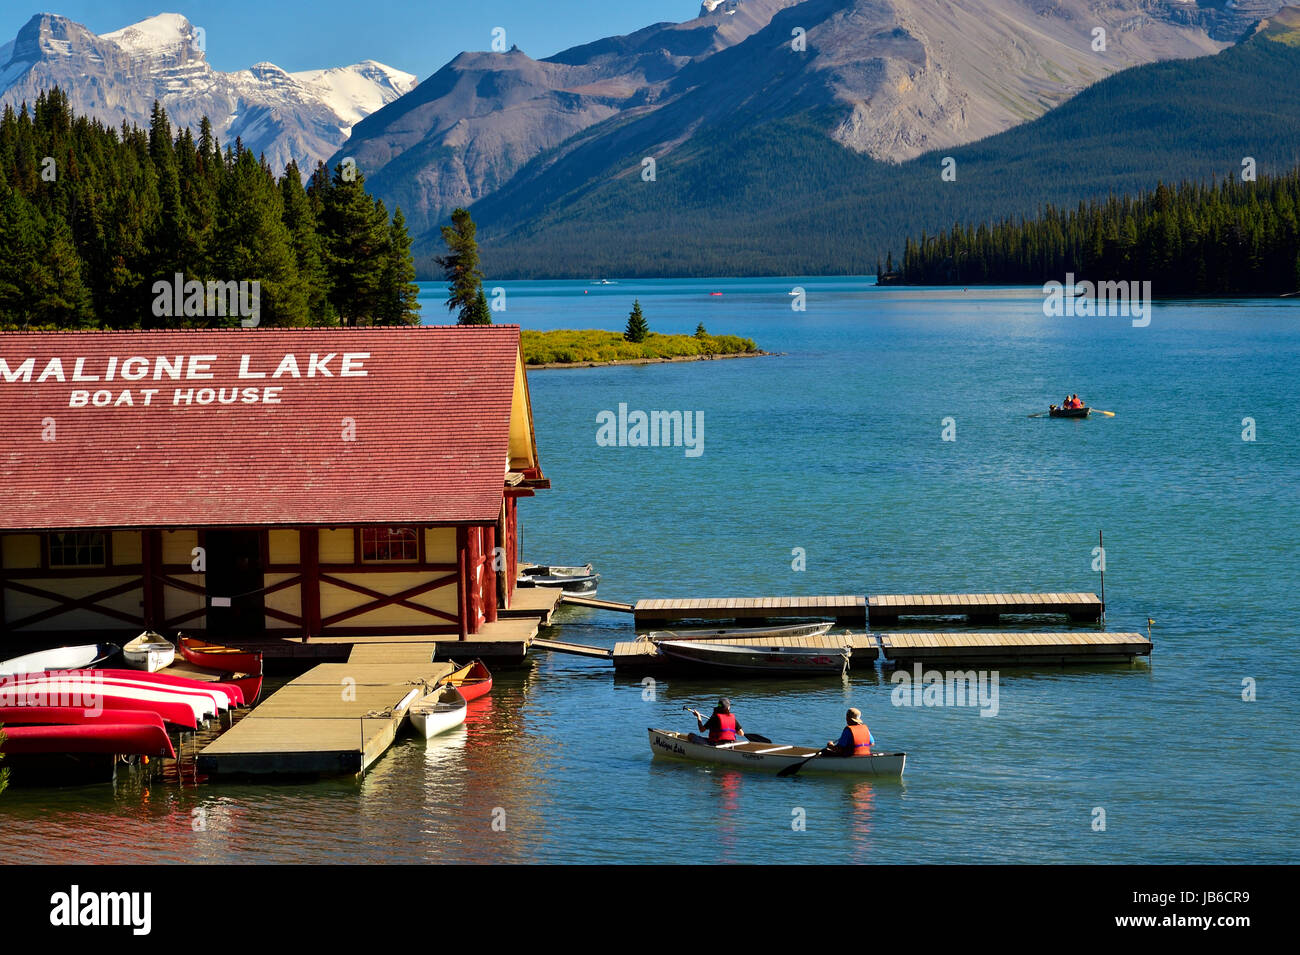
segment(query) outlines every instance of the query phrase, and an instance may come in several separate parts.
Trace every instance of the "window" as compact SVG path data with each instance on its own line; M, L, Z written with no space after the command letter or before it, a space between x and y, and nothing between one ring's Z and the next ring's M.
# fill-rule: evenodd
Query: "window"
M361 560L366 563L401 562L417 562L419 557L418 540L415 528L366 528L361 530Z
M106 545L105 534L96 532L52 533L49 538L49 564L51 568L106 567Z

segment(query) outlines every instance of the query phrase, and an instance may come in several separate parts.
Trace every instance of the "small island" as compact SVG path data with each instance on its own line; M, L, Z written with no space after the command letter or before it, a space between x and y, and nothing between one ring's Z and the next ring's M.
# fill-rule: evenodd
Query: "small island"
M753 340L732 335L711 335L698 329L695 335L674 335L649 332L640 342L628 341L624 334L616 331L559 329L546 331L526 330L522 331L522 347L525 361L531 369L620 364L638 364L762 356L772 354L759 349Z

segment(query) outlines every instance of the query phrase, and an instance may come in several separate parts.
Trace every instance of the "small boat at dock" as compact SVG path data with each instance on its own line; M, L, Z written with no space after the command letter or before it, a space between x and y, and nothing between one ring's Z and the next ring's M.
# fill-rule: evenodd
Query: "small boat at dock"
M809 759L820 750L807 747L769 743L748 742L713 745L693 741L687 734L650 728L648 732L652 754L657 757L715 764L778 775L783 770L805 760L798 773L803 775L846 774L901 779L905 768L906 754L901 752L848 757L824 755Z
M123 646L122 651L125 660L129 666L152 673L162 669L172 663L176 654L176 646L159 634L151 632L144 632Z
M581 566L522 564L517 579L517 585L527 587L547 587L560 588L567 593L589 596L595 596L600 576L594 569L590 563Z
M465 723L467 703L465 698L456 687L443 682L424 696L415 700L409 707L408 712L412 725L418 734L427 739Z
M0 676L86 668L107 660L119 652L120 647L110 644L88 644L84 645L55 648L28 654L0 662Z
M716 672L725 671L734 675L841 675L849 668L853 647L846 645L838 648L713 644L697 641L664 641L657 644L658 649L674 663L687 668Z
M455 687L468 703L490 693L493 685L493 678L486 665L480 660L476 659L469 664L456 669L441 682Z
M205 669L259 676L263 673L263 655L259 652L245 651L180 635L178 642L180 653L184 659L195 666Z
M706 629L693 628L670 631L652 631L644 636L654 642L688 640L713 640L743 638L765 639L780 638L803 638L820 636L828 632L834 624L828 622L823 623L783 625L774 627Z
M13 754L105 754L131 756L163 756L175 758L175 752L169 737L163 727L134 723L114 723L105 721L92 724L70 725L16 725L5 729L5 740L0 743L0 751L7 756Z

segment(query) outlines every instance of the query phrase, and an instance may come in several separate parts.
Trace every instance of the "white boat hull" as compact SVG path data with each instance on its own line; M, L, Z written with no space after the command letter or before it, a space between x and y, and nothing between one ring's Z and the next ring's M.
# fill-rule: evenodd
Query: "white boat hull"
M50 671L69 670L85 668L103 660L115 652L117 648L109 645L92 644L57 648L33 653L0 662L0 676L9 676Z
M155 634L143 634L124 645L122 652L125 662L131 667L149 672L156 672L170 665L175 659L176 647L166 640Z
M751 742L715 746L691 741L686 734L650 728L647 732L654 757L715 764L776 775L782 770L806 759L818 751L814 748L776 744L763 744ZM906 753L883 753L856 757L819 756L804 763L798 775L852 774L887 779L902 779L906 760Z
M417 734L429 739L463 724L467 713L467 704L463 696L452 686L446 685L437 688L431 693L411 704L408 713L412 726Z
M771 627L710 629L692 628L669 631L653 631L647 634L648 639L657 642L669 640L727 640L739 638L769 639L774 638L807 638L820 636L826 634L834 624L828 622L816 624L800 624Z
M0 684L0 705L64 705L43 703L38 704L24 703L35 698L46 700L54 699L72 701L65 705L93 708L97 699L103 697L149 702L179 703L191 708L197 723L216 715L217 708L211 698L194 694L173 692L155 687L146 687L106 681L55 678L38 678L17 682Z
M852 653L852 647L823 648L717 644L687 641L662 641L657 644L659 650L673 662L685 667L754 675L772 674L817 676L842 674L848 669Z

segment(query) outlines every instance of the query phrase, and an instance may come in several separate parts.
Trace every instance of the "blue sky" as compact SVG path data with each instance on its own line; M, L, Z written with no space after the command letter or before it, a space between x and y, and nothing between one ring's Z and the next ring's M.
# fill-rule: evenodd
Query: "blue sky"
M270 61L289 71L349 64L369 57L418 75L423 80L464 49L489 50L493 27L504 27L507 41L537 59L569 47L610 35L626 33L655 22L687 20L698 14L699 0L461 0L196 0L51 0L39 6L26 6L27 0L0 0L0 44L7 42L37 12L56 13L83 24L96 33L111 31L161 12L180 13L207 31L207 59L218 70L240 69L260 61Z

